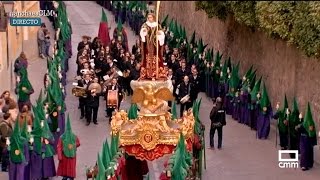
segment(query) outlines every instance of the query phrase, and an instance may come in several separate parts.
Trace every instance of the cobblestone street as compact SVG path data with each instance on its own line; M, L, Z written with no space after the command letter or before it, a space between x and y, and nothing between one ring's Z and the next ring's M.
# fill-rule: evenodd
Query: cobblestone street
M207 169L203 171L203 179L206 180L293 180L315 180L320 179L320 167L317 163L311 171L304 172L299 169L282 169L278 167L278 147L275 146L276 129L272 127L269 140L260 140L256 139L256 133L246 126L238 123L228 116L224 133L222 150L211 150L206 148L206 165ZM105 116L105 101L101 97L98 118L98 126L92 123L88 126L85 125L85 120L80 120L80 111L78 108L78 98L71 94L72 85L76 72L76 63L77 45L81 40L81 35L87 35L93 37L97 36L101 14L101 6L93 2L88 1L70 2L66 1L69 18L71 22L73 31L72 38L73 55L69 62L69 71L67 75L67 95L66 99L67 111L70 115L73 131L79 136L81 145L78 149L77 154L77 179L81 180L85 180L85 170L86 166L93 166L97 158L97 153L101 150L103 141L107 138L110 138L110 128L108 120ZM35 90L32 100L34 102L43 86L43 76L46 71L46 60L37 60L31 62L28 70L29 74L29 78ZM202 92L198 98L202 98L202 102L200 110L200 118L206 126L206 147L209 147L209 134L210 124L209 116L212 106L211 101ZM150 176L150 180L157 180L163 168L163 164L167 156L153 162L149 162ZM116 25L114 18L109 11L105 10L108 18L109 27L111 26L110 34L111 36ZM128 34L129 46L131 48L135 41L136 37L128 26L124 25ZM121 109L125 109L129 107L130 97L127 97L125 101L121 105ZM0 173L0 179L8 179L7 173ZM58 161L56 161L56 166L58 165ZM60 177L53 179L61 179Z

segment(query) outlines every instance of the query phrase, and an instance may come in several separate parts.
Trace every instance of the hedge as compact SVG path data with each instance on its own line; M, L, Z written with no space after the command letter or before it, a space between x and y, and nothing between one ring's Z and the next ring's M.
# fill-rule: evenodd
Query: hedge
M297 46L297 48L302 50L308 57L313 57L320 58L320 52L320 2L314 1L248 1L196 1L196 10L204 10L207 14L209 18L216 17L223 21L225 21L229 15L233 16L236 21L249 27L262 30L272 38L279 38Z

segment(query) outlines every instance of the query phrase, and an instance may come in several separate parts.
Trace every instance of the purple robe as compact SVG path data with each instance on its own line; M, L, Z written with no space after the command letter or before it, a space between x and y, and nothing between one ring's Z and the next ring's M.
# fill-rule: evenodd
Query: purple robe
M42 177L44 178L48 178L56 176L56 170L54 160L54 156L50 156L52 157L45 157L42 161ZM54 144L54 140L49 140L50 145L53 146ZM44 152L46 147L44 143L43 145L43 151L44 149Z
M43 177L46 178L52 177L56 176L56 170L53 155L52 157L48 157L43 159Z
M224 102L226 111L227 116L228 115L232 115L233 111L233 109L232 96L231 96L227 94Z
M34 151L32 151L30 155L31 173L31 179L41 179L42 177L42 158L41 154L38 154Z
M267 139L269 135L270 129L270 122L272 114L272 109L270 105L267 109L267 112L263 113L261 109L259 111L259 115L257 121L257 137L260 139Z
M24 148L24 150L25 162L21 163L18 164L14 163L10 160L9 171L8 176L9 174L9 180L30 180L30 171L29 166L28 164L30 159L29 152L28 143L25 143Z
M59 113L58 118L58 128L60 129L59 132L53 132L54 140L55 138L53 145L54 148L56 152L57 150L57 146L60 136L64 133L65 129L65 116L64 111L63 113Z
M58 126L60 130L59 132L61 136L65 131L65 113L64 112L60 112L59 114L58 121Z
M314 161L314 153L313 146L317 144L317 140L316 137L309 137L307 132L303 126L301 126L298 131L301 133L300 138L300 152L301 156L300 161L300 167L308 168L309 169L313 167Z
M250 111L249 122L249 126L250 126L252 130L256 130L257 128L257 120L259 113L259 108L260 108L259 104L256 104L256 101L253 101L250 105Z
M239 120L240 118L240 123L249 125L249 109L248 96L248 92L245 91L241 96L240 94L240 116Z
M239 97L234 97L233 104L232 118L235 120L239 120L240 114L240 101Z

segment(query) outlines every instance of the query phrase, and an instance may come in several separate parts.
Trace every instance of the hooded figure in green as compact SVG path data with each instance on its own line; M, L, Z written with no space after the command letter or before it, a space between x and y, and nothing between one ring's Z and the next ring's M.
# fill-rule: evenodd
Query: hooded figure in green
M257 121L257 137L260 139L267 139L269 135L270 129L270 122L273 112L272 114L272 109L268 94L266 88L265 83L263 89L262 93L262 97L260 101L260 106L259 115Z
M57 172L57 176L67 177L71 178L75 178L76 176L76 151L79 146L80 146L80 142L77 136L72 132L70 118L68 114L68 117L65 131L61 136L59 139L57 147L57 152L59 163Z
M283 109L277 109L277 111L273 116L274 119L278 120L278 127L280 143L281 149L284 150L288 148L288 129L289 121L290 111L288 108L288 104L286 94L285 96Z
M118 26L114 29L113 36L114 39L118 41L116 42L120 42L122 46L125 50L126 53L129 49L128 44L128 37L126 32L120 19L119 18L117 25Z
M28 78L28 73L26 68L22 68L20 71L20 83L19 81L15 90L17 95L18 95L18 103L19 111L21 111L23 106L26 105L28 105L30 109L32 105L30 101L30 95L34 93L34 90Z
M290 136L289 143L289 150L299 150L299 145L300 135L298 131L296 131L295 127L300 124L300 117L299 119L300 114L297 100L294 98L293 102L293 106L292 111L289 118L289 132L288 132ZM295 158L295 154L293 153L291 153L290 156L291 158Z
M17 120L12 135L10 138L10 144L8 148L9 152L10 163L9 168L9 180L21 180L21 179L25 180L29 180L29 174L30 173L26 172L28 170L27 166L29 162L29 149L27 140L23 137L21 135L20 128Z
M296 128L300 134L300 152L301 156L300 161L300 166L302 170L308 170L313 167L314 159L314 153L313 146L317 145L317 140L315 124L314 120L313 119L310 105L308 102L307 111L303 120L302 124L301 124Z
M42 177L44 178L48 178L56 176L56 170L54 161L54 157L55 153L53 145L54 145L54 137L49 128L47 121L43 121L42 134L41 133L42 139L42 157L43 161L42 162Z

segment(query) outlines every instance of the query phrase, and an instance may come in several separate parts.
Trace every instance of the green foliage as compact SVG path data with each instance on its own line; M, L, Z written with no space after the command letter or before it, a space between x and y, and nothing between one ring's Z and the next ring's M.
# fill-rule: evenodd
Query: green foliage
M255 1L227 1L231 10L230 12L232 12L236 21L240 23L242 23L248 26L252 27L256 26L258 22L257 22L255 9L256 3Z
M207 1L196 1L196 10L203 10L207 13L209 18L216 17L223 21L227 18L229 14L233 16L236 21L247 26L261 29L271 37L276 38L280 38L286 41L290 44L294 44L309 57L311 56L320 57L319 51L320 49L320 2L316 1L215 1L211 2Z
M259 25L268 35L273 36L271 37L277 36L285 40L288 40L289 42L293 42L293 39L291 31L292 31L294 21L293 17L295 9L295 4L294 2L286 1L276 2L278 1L259 1L256 5L256 12L257 18L259 21Z
M225 20L228 14L228 3L224 1L196 1L196 10L201 10L199 9L205 10L205 11L208 15L209 18L211 18L215 16L222 20Z

